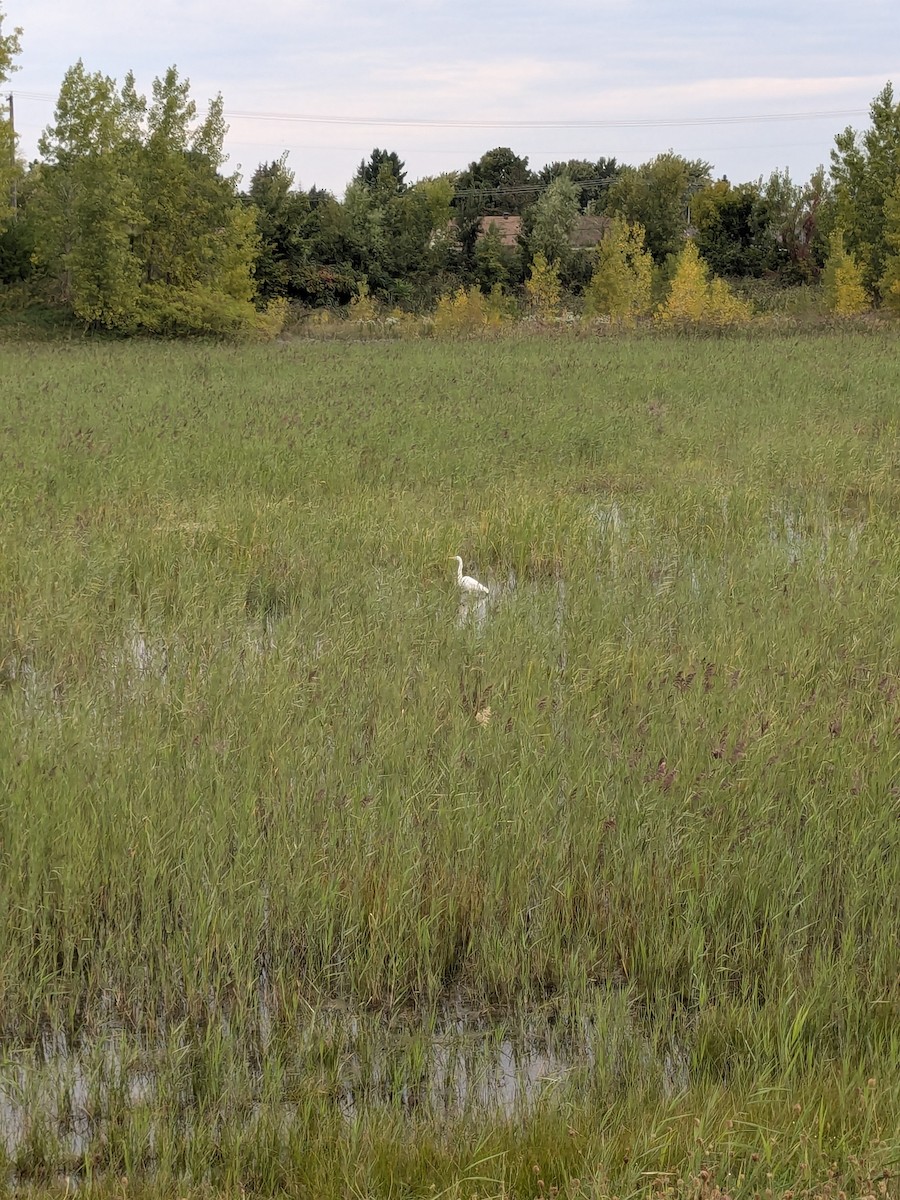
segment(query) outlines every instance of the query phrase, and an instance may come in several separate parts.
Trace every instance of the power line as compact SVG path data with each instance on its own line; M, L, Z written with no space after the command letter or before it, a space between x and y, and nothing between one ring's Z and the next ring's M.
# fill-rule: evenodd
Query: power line
M359 117L258 112L239 110L225 110L224 115L230 119L245 119L316 124L437 128L561 129L603 129L626 128L683 127L738 124L771 123L784 121L830 119L861 115L868 111L861 109L825 110L789 113L673 118L641 118L618 120L525 121L521 120L440 120L409 118Z
M553 180L549 182L524 183L517 185L506 185L494 186L489 184L475 185L454 191L454 198L465 198L474 196L499 195L537 194L545 191ZM585 189L610 187L616 180L615 176L607 176L583 179L573 179L569 177L576 189Z
M787 121L823 120L866 115L867 109L818 110L764 114L721 115L671 118L641 118L592 120L463 120L352 116L225 109L224 116L229 119L326 125L403 127L433 129L599 129L666 128L775 123ZM45 93L16 90L17 98L55 103L56 97Z

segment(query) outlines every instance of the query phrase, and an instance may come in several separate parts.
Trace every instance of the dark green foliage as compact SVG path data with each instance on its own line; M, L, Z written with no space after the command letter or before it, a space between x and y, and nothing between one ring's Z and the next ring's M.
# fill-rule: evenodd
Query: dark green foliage
M498 227L489 225L487 232L477 240L474 249L474 264L476 279L483 291L489 292L494 285L506 286L510 279L514 256L514 252L504 246Z
M357 170L355 179L370 189L385 188L390 191L400 192L404 189L406 176L405 165L400 159L396 152L374 148L367 160L363 160Z
M771 214L767 203L758 186L753 184L733 186L726 180L721 180L697 193L691 202L691 218L696 231L696 242L701 255L714 274L722 276L745 276L758 277L777 268L779 258Z
M0 286L20 284L32 276L34 267L33 258L35 247L34 227L26 218L21 209L19 219L0 231Z
M529 170L527 157L522 158L507 147L499 147L486 153L458 176L458 192L467 199L471 199L480 214L519 214L535 200L538 191L533 173Z
M302 299L301 273L309 264L313 251L312 242L319 227L318 212L310 196L294 188L294 174L286 167L286 154L279 159L259 166L253 175L246 198L255 208L260 247L256 263L255 276L259 297L264 301L277 297Z
M562 175L566 175L579 186L579 208L583 213L592 201L599 201L601 205L607 189L615 179L621 169L615 158L601 158L595 161L572 159L565 162L559 161L548 164L539 171L537 177L542 184L549 184Z
M661 264L670 255L680 253L689 226L691 198L709 183L710 164L697 160L688 160L670 151L636 168L624 167L604 197L598 199L597 208L611 215L619 213L630 222L640 223L645 228L646 244L656 263Z
M794 184L787 172L774 172L763 186L762 194L768 209L778 256L778 277L785 284L804 284L818 279L828 254L828 242L836 217L834 192L823 169L819 167L805 184Z

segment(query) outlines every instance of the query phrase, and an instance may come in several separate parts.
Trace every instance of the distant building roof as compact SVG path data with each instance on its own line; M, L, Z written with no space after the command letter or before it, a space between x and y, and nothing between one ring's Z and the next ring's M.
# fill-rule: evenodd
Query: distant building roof
M601 215L580 215L576 220L572 230L571 239L572 246L578 248L593 248L602 240L612 220L608 217Z
M492 226L496 227L501 239L501 244L505 247L516 248L518 244L518 238L522 228L522 220L520 216L514 215L485 215L480 218L479 225L479 237L485 236Z
M610 218L602 215L581 215L576 218L571 235L571 245L576 248L593 248L600 242L610 224ZM503 246L514 249L518 247L522 226L522 218L517 215L502 215L491 214L480 217L478 238L485 236L492 227L496 228Z

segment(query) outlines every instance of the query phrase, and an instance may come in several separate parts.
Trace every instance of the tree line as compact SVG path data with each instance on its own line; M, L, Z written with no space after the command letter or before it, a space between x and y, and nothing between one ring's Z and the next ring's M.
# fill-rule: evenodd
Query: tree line
M10 117L0 117L0 289L36 299L99 329L177 333L278 329L289 306L324 308L363 302L408 311L430 311L454 292L528 296L554 287L590 312L639 313L674 280L686 248L710 277L767 279L786 287L823 279L834 306L848 312L873 304L900 311L900 108L888 83L871 104L871 126L861 134L849 128L836 137L830 164L799 184L784 170L744 184L714 178L711 164L669 151L635 167L606 158L554 162L537 171L507 146L490 150L463 169L410 182L398 153L377 148L359 164L341 199L318 187L302 188L283 157L259 165L243 190L238 175L225 173L223 100L219 94L200 116L186 80L172 67L153 83L149 98L138 93L131 73L121 83L78 62L67 71L35 162L17 160ZM20 49L21 29L4 34L0 10L0 85L8 82ZM603 230L591 245L574 235L582 228ZM504 216L516 217L514 239L500 228Z

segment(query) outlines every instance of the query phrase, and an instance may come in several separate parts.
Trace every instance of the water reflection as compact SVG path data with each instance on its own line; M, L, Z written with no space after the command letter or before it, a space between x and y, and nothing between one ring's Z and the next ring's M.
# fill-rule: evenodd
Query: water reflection
M288 1118L298 1105L290 1097L313 1095L352 1121L370 1109L387 1106L404 1114L419 1110L438 1116L485 1113L510 1117L526 1113L549 1099L564 1101L568 1093L581 1096L599 1079L616 1080L626 1071L638 1071L645 1080L655 1077L663 1093L672 1094L688 1086L687 1051L673 1040L658 1045L629 1016L627 1006L611 994L601 1016L572 1015L560 1022L541 1015L506 1020L457 1004L418 1024L413 1017L389 1029L370 1015L358 1015L340 1007L318 1011L276 1046L270 1036L244 1043L223 1016L220 1031L233 1044L229 1056L235 1075L221 1078L223 1112L234 1106L278 1104ZM70 1048L60 1036L45 1036L36 1047L0 1058L0 1146L13 1159L38 1125L55 1141L60 1156L83 1157L110 1121L139 1108L153 1126L175 1121L184 1130L204 1119L200 1097L210 1068L202 1049L186 1035L153 1045L140 1045L118 1027Z

